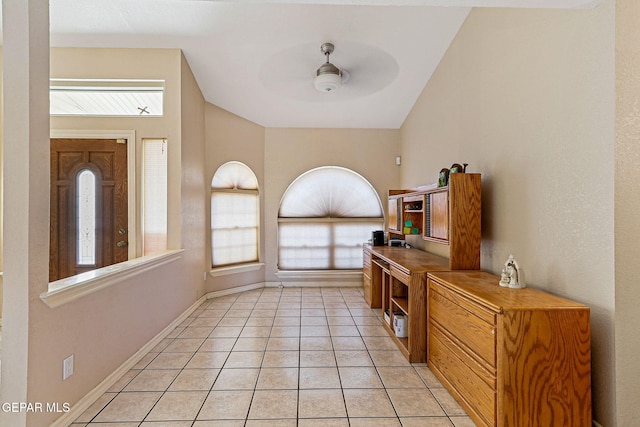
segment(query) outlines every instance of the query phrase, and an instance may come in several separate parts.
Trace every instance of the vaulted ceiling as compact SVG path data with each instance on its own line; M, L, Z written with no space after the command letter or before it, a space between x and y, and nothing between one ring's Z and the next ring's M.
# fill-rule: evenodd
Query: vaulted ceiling
M183 50L206 100L233 113L266 127L399 128L469 13L472 7L546 7L577 8L594 7L603 0L294 0L287 1L266 0L50 0L51 46L92 47L178 48ZM313 86L315 71L326 60L320 51L322 42L332 42L336 46L330 62L349 72L349 79L338 92L320 93Z

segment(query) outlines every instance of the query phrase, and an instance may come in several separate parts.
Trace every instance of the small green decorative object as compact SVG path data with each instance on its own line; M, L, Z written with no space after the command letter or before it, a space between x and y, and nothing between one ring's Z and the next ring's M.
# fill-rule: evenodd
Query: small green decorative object
M450 170L446 168L442 168L439 174L438 187L444 187L448 185L449 171Z

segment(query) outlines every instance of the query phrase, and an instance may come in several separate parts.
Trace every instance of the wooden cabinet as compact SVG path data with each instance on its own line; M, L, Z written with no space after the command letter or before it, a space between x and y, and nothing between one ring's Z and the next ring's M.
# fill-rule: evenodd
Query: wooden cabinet
M389 234L398 236L420 234L424 240L449 246L450 270L478 270L480 266L481 220L481 174L454 173L450 175L448 187L440 187L435 185L419 187L411 190L389 190Z
M590 426L592 422L591 405L591 375L589 307L533 289L511 289L498 286L499 277L483 272L459 272L434 272L428 274L428 366L479 426Z
M364 257L370 259L370 286L365 284L365 297L372 308L381 308L384 320L383 325L398 347L408 360L413 363L426 362L427 330L427 271L448 271L448 260L444 258L423 251L398 247L376 246L364 245ZM397 337L393 326L395 312L406 316L407 330L407 337ZM388 319L383 315L388 309ZM368 276L366 270L363 275Z

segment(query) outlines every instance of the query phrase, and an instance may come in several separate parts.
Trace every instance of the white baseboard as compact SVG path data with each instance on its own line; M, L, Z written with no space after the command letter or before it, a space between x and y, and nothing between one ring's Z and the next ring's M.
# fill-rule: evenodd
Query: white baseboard
M601 424L594 420L593 421L593 427L604 427Z
M53 422L49 427L66 427L74 421L100 397L106 392L127 372L168 335L179 325L205 301L206 297L203 296L178 317L126 361L115 370L97 386L72 406L68 412L64 414Z
M210 292L205 295L207 299L211 299L220 297L252 290L264 288L265 286L265 282L260 282L251 284L238 287L230 288L222 290Z

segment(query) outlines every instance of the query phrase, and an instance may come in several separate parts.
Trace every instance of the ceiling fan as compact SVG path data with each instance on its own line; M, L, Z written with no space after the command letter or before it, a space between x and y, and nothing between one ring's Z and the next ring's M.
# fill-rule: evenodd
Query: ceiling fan
M334 44L326 42L322 44L320 48L321 52L326 56L326 62L317 69L314 81L314 86L319 92L328 93L339 89L348 79L349 75L345 70L341 70L330 62L330 54L332 54L335 48Z

